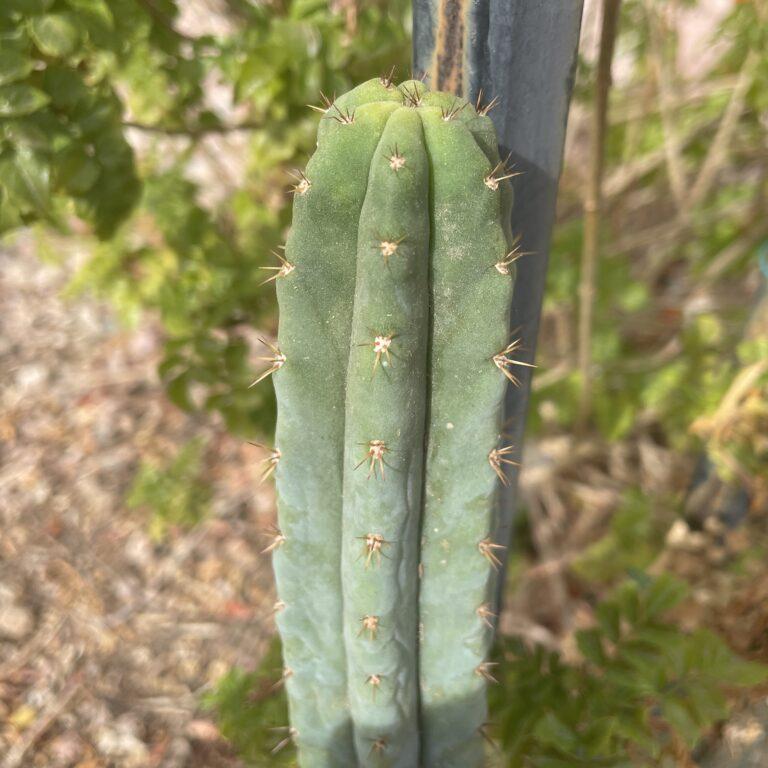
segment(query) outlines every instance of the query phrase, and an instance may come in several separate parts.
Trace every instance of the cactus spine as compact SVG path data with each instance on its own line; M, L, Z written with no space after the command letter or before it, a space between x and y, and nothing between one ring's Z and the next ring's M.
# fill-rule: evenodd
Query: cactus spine
M293 224L275 278L280 308L279 340L266 359L278 397L277 448L271 459L277 486L279 527L270 545L280 600L277 622L283 641L293 740L304 768L362 766L473 768L483 762L481 728L486 718L485 692L492 617L488 604L500 545L493 540L496 478L512 460L500 439L502 403L507 378L514 379L514 344L508 345L507 320L514 271L509 220L511 193L489 117L453 96L429 91L420 81L409 81L397 87L385 79L368 81L325 107L316 152L296 182Z

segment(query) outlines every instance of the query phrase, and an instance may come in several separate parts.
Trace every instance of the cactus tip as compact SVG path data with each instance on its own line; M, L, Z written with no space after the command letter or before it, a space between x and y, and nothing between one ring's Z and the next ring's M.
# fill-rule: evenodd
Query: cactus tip
M320 95L323 106L319 106L308 104L307 107L324 115L331 107L336 97L335 93L333 99L329 99L321 89Z
M299 732L293 727L287 726L269 729L275 732L285 732L287 735L271 750L271 754L274 755L281 751L286 746L293 741L299 736Z
M506 167L506 160L498 163L494 167L484 178L484 183L490 190L494 191L498 190L501 182L522 174L522 171L515 171Z
M414 84L411 88L403 84L402 89L405 99L405 105L415 108L421 106L422 102L422 96Z
M268 456L262 459L260 463L267 465L263 471L261 476L259 479L259 484L261 484L267 480L273 473L277 467L282 456L281 451L277 448L268 448L264 445L256 442L248 441L250 445L260 448L264 450L268 451Z
M326 114L325 117L329 117L334 120L343 125L351 125L355 119L355 111L349 108L341 109L335 103L331 106L335 110L335 114L330 115Z
M390 347L395 335L391 334L376 334L372 343L367 344L373 347L374 355L373 369L372 376L374 375L377 368L380 363L384 366L391 366L391 352ZM381 361L382 357L386 358L383 363Z
M393 80L396 69L396 65L393 65L390 70L388 74L380 76L379 81L385 88L390 89L393 87L394 80Z
M271 691L274 691L280 688L284 684L287 679L293 675L293 670L289 667L285 666L282 671L281 676L270 688Z
M289 192L291 192L295 195L303 196L308 192L311 186L311 182L301 170L297 169L294 171L289 171L289 175L297 182L290 187Z
M502 275L509 275L511 272L511 266L519 259L525 256L532 255L536 252L530 251L520 251L520 234L513 239L512 248L504 257L494 264L495 269Z
M384 678L384 675L378 674L370 674L366 680L366 684L371 686L373 700L375 701L376 693L380 687Z
M500 754L502 752L499 746L493 739L488 732L488 728L493 724L489 722L485 722L478 726L477 731L480 736L497 752Z
M386 750L387 746L387 740L383 737L379 737L371 741L373 742L369 754L370 757L374 754L381 755Z
M391 256L395 255L400 244L407 238L404 235L394 240L381 239L374 247L380 251L386 265L388 265L388 261Z
M443 121L448 122L452 120L467 106L467 102L465 102L459 106L457 106L457 102L455 100L450 108L441 107L441 116Z
M277 600L273 605L272 609L272 613L276 614L283 611L286 607L286 603L281 600Z
M483 89L481 88L478 93L478 96L475 107L477 114L481 116L487 116L492 109L499 104L500 100L498 96L494 96L491 101L484 105L482 105Z

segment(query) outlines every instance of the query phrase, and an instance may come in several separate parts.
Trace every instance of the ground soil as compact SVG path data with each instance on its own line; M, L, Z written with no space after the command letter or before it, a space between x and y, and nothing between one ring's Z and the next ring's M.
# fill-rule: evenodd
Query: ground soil
M131 331L121 327L108 307L86 298L67 300L61 296L76 259L66 256L63 264L45 265L37 258L34 239L26 237L0 250L0 505L0 765L4 768L154 768L239 767L209 714L200 709L200 698L232 664L250 668L257 664L272 632L271 607L274 601L269 564L261 555L260 533L273 518L272 489L258 486L259 450L232 438L214 424L191 417L170 404L156 376L159 339L151 320ZM127 509L125 498L141 459L173 456L178 447L196 436L206 440L205 477L214 494L208 518L192 530L172 529L161 543L149 538L147 511Z

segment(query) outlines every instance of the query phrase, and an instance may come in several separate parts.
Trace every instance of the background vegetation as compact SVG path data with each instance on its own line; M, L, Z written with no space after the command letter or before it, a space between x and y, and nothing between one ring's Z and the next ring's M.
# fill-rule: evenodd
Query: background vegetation
M593 316L586 339L577 335L588 116L595 86L594 5L587 14L550 268L526 459L531 470L510 570L510 606L524 615L521 595L531 591L531 569L551 565L557 577L545 587L565 595L551 615L507 626L498 648L500 686L493 692L495 758L506 766L691 765L703 735L727 716L737 687L760 691L765 650L743 642L689 597L707 582L701 570L681 566L683 550L709 568L708 547L726 548L716 565L731 576L724 602L763 571L768 468L768 312L763 296L768 247L766 122L768 118L768 17L763 0L721 3L624 0L619 31L607 135L603 214ZM128 324L150 315L163 328L164 356L158 372L176 406L222 420L234 434L268 441L274 409L269 386L249 389L262 335L275 331L274 293L257 268L270 265L289 225L291 170L302 167L313 147L318 116L305 106L396 66L403 77L410 71L409 3L343 0L222 1L215 15L194 16L194 4L172 0L5 0L0 8L0 230L10 238L22 227L35 227L42 258L55 259L74 242L84 257L70 291L106 296ZM290 750L266 756L282 738L267 729L284 719L284 705L262 671L233 670L207 698L224 732L255 765L291 760ZM128 503L151 511L152 534L160 540L173 525L193 525L207 512L207 494L198 473L202 446L192 443L166 464L149 462L138 471ZM591 350L589 418L585 426L577 409L585 377L577 364L586 342ZM582 477L613 495L603 508L578 484ZM672 462L667 473L637 473L650 454ZM736 529L749 531L749 545L728 549L729 535ZM536 473L544 472L558 499L546 495ZM690 30L701 17L710 23L697 36Z

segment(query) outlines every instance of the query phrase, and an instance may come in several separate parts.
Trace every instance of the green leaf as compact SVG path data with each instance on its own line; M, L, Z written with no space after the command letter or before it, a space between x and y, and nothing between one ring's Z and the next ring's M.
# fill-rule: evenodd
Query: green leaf
M647 749L652 749L656 744L656 739L646 721L647 714L644 708L639 708L630 713L624 714L618 718L614 726L616 734Z
M648 591L646 598L645 608L647 616L651 617L655 617L666 612L683 600L687 592L687 589L684 583L668 575L661 575L654 582Z
M0 235L23 225L23 220L18 209L10 202L5 200L8 195L4 188L0 184Z
M45 12L52 4L54 0L2 0L8 10L20 12L26 15L39 14Z
M29 117L4 120L0 132L0 136L13 145L25 145L38 150L47 151L51 145L51 132L42 125L36 119L41 113Z
M44 107L50 100L46 94L38 89L28 85L16 83L0 87L0 118L17 117L28 115Z
M554 746L566 750L571 748L578 743L578 739L574 731L553 713L549 712L536 724L535 733L537 739L544 744Z
M701 728L684 704L675 700L666 700L662 706L662 716L677 732L679 736L683 738L688 745L693 745L697 740L701 732Z
M650 625L634 631L632 635L634 641L650 647L668 650L681 642L681 633L677 627L670 625Z
M574 765L572 758L539 757L535 757L530 764L533 768L583 768L584 764L580 762L578 765Z
M20 80L26 77L33 70L34 62L19 52L8 50L0 51L0 86Z
M111 31L114 27L114 17L107 3L103 0L66 0L67 3L87 25L92 26L96 25L100 30L107 31Z
M53 105L65 110L70 113L81 103L87 101L89 94L88 89L78 72L62 65L49 65L43 74L42 85L51 98Z
M599 605L596 612L598 622L602 630L609 639L614 643L618 642L621 632L621 617L619 608L614 602L610 601Z
M189 376L185 374L181 374L170 381L166 384L166 388L169 399L182 410L191 411L195 408L190 396L189 389Z
M76 48L80 38L75 19L69 14L47 14L42 16L33 17L29 23L30 33L35 43L43 54L56 58L65 57L72 53Z
M100 166L95 160L79 152L72 151L61 157L57 164L57 171L56 178L58 182L73 194L83 194L93 187L100 174Z
M51 217L49 181L50 172L46 161L26 147L18 148L14 157L0 168L0 177L11 197L22 211L34 212L41 217Z
M692 715L702 729L709 727L712 723L727 717L728 709L726 696L716 687L702 683L696 684L689 684L687 690L687 705Z
M240 756L251 766L270 766L295 765L295 757L289 747L274 755L273 749L282 736L277 735L287 721L288 712L284 686L275 686L276 678L283 663L279 639L276 635L256 670L248 672L235 667L217 681L205 695L202 702L203 707L214 712L221 733L232 742Z
M597 666L602 666L605 662L606 658L602 643L601 634L599 629L594 628L576 632L576 640L580 651L585 658Z

